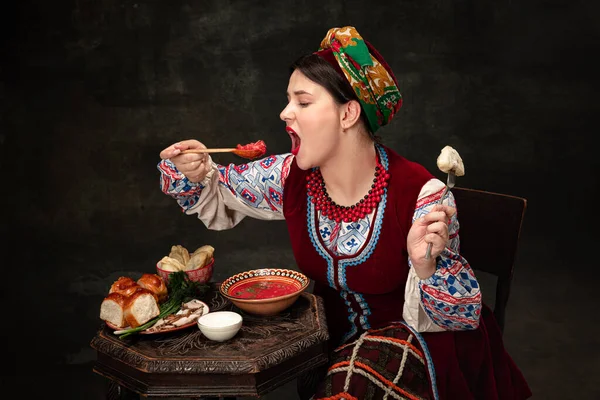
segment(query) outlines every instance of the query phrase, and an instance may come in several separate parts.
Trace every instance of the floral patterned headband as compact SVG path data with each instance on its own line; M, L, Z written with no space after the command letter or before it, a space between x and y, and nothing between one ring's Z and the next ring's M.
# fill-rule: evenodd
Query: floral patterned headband
M374 134L380 127L389 123L394 115L400 108L402 104L402 97L399 91L397 83L390 68L378 52L367 42L361 36L354 27L347 26L339 28L331 28L321 42L318 54L332 64L332 60L326 54L332 52L343 74L354 90L367 117L370 129Z

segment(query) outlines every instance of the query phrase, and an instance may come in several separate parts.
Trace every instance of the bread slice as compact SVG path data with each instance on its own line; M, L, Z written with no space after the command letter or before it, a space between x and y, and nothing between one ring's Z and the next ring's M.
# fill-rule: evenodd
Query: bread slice
M126 322L125 318L124 311L128 298L122 294L114 292L116 293L111 293L102 301L100 311L100 319L110 323L115 327L122 328L126 326Z
M124 310L124 316L127 323L133 328L135 328L147 322L151 319L159 315L160 311L156 295L152 292L150 290L140 287L128 297Z

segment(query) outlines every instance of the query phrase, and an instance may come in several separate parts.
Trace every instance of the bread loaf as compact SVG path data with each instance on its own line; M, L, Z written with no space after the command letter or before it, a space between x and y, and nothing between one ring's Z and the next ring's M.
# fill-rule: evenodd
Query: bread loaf
M127 303L127 297L119 293L114 292L105 297L101 304L100 315L100 319L110 323L115 327L122 328L126 326L126 322L124 313L125 307Z
M136 281L129 277L122 276L117 279L111 286L109 293L119 293L125 296L128 296L136 290L139 286Z
M135 328L147 322L151 319L159 315L160 311L158 304L157 297L152 291L141 287L138 287L127 299L124 309L124 316L126 321L130 327Z
M157 300L159 304L163 302L167 299L168 294L168 290L166 285L160 276L155 274L145 273L138 279L137 284L141 287L149 290L157 296Z

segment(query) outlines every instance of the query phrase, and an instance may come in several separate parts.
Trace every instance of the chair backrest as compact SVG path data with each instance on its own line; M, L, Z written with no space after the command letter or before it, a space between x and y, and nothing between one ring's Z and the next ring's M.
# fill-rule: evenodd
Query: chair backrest
M494 275L497 279L494 310L495 317L501 329L504 330L505 312L510 292L515 261L523 219L527 205L527 199L515 196L473 189L454 187L452 191L456 201L459 222L460 252L475 271L479 270Z

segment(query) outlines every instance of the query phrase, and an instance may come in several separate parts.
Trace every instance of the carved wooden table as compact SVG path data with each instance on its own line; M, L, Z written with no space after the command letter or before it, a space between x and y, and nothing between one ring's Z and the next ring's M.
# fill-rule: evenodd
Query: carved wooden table
M138 335L120 340L112 330L103 325L92 340L91 345L97 352L97 358L94 368L95 372L109 379L108 399L130 399L142 396L150 398L165 398L233 397L242 396L259 397L311 370L327 363L327 345L328 335L322 298L309 293L303 293L293 305L278 315L271 317L252 316L238 309L219 294L217 284L213 284L211 292L202 299L209 305L211 311L230 310L240 313L243 318L243 326L235 337L225 342L216 342L206 339L196 326L180 331L154 335Z

